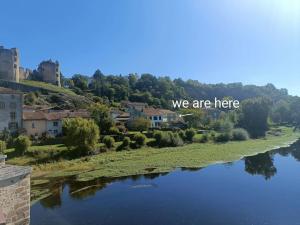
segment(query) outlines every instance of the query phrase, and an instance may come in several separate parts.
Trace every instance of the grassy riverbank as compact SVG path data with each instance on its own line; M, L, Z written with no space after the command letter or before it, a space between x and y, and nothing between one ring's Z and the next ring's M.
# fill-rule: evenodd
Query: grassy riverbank
M143 174L168 172L180 167L193 168L198 168L221 162L229 162L237 160L243 157L263 152L279 147L286 146L300 137L300 132L293 132L292 128L284 127L280 136L267 135L266 138L236 142L231 142L219 144L213 143L199 143L189 144L181 147L165 148L154 148L146 147L136 150L116 152L114 151L100 154L94 156L71 160L63 160L58 162L37 164L33 165L32 184L33 194L37 190L39 185L44 184L55 178L75 175L78 181L87 181L102 177L113 178ZM14 164L25 164L38 163L23 157L9 160L8 162ZM60 146L51 146L54 148L62 148L59 150L65 151L64 147Z

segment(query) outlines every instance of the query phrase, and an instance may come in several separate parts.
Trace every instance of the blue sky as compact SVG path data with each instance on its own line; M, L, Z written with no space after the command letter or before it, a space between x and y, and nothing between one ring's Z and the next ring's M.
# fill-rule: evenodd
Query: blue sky
M31 0L0 0L0 45L7 47L19 47L21 54L21 63L23 67L35 68L41 60L52 58L60 61L63 74L68 77L76 73L91 75L98 67L105 74L151 73L158 76L167 75L173 78L194 79L207 83L232 82L239 82L263 85L267 83L272 83L279 87L287 88L291 94L300 95L299 85L300 81L300 1L296 0L162 0L99 0L79 1L53 0L49 1Z

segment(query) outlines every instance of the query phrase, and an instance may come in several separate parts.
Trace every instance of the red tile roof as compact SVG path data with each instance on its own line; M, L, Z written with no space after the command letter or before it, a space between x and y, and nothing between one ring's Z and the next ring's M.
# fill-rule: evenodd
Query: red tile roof
M56 111L48 112L36 111L28 112L24 111L23 114L23 120L45 120L50 121L57 120L61 120L65 118L75 118L79 117L84 118L90 118L90 114L89 112L84 110L78 111L70 111L64 110L66 111Z

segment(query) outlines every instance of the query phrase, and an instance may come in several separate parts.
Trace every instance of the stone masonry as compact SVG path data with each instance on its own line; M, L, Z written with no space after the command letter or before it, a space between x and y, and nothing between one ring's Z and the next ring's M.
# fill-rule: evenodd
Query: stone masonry
M6 49L2 46L0 46L0 79L5 80L17 82L19 82L19 68L20 64L19 59L19 53L18 49L14 48L10 49Z
M30 181L31 167L22 167L9 165L5 165L5 156L0 156L0 225L30 225Z

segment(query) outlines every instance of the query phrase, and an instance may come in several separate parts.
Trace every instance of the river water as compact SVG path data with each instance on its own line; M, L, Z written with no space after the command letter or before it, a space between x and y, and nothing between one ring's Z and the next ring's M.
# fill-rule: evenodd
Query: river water
M90 182L80 183L69 180L57 184L51 196L33 205L31 211L31 225L300 225L300 141L289 147L279 149L245 158L235 162L210 166L205 168L193 169L186 168L177 170L167 174L157 174L133 177L112 181L100 179Z

